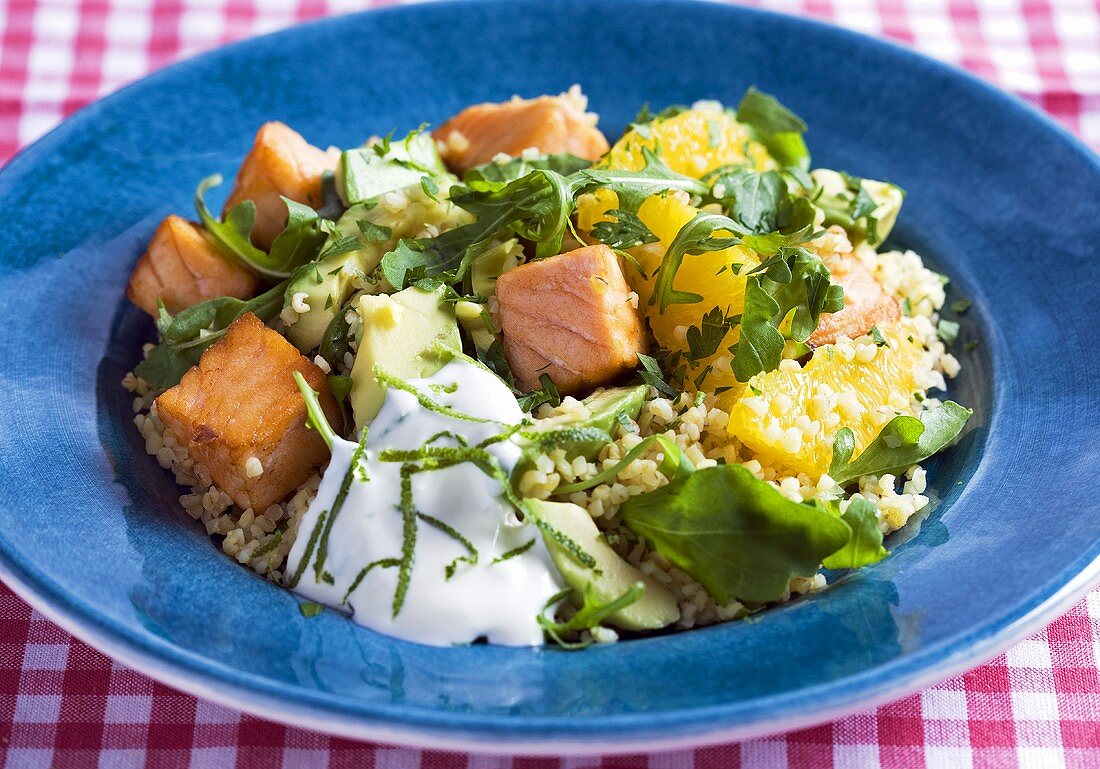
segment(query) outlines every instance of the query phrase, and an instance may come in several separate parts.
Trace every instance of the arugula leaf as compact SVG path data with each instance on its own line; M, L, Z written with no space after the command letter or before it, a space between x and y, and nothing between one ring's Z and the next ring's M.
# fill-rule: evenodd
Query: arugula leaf
M780 492L738 464L730 464L704 468L658 489L626 499L621 508L622 521L631 531L640 536L669 561L698 580L721 605L733 598L762 603L779 600L787 594L791 577L812 577L824 559L844 547L851 535L848 524L827 512L788 500Z
M883 546L883 534L879 527L879 521L875 505L862 497L854 496L850 501L841 518L851 528L851 535L845 546L823 560L823 565L830 569L853 569L878 562L890 554Z
M784 176L775 171L759 172L736 169L725 171L718 175L712 189L722 189L723 195L718 199L732 218L742 225L746 234L742 239L745 244L765 255L772 256L783 246L800 244L814 237L816 211L813 204L803 196L791 194Z
M509 183L526 176L535 170L549 170L564 176L570 176L590 166L590 161L566 153L547 154L535 159L514 158L500 163L493 161L468 169L463 176L463 183L466 187L479 191L497 191Z
M922 412L919 418L900 414L884 426L878 435L854 461L850 461L854 446L854 436L849 428L841 428L834 441L834 452L828 475L839 484L846 485L864 476L901 472L942 450L955 440L973 412L952 401L946 401L938 407Z
M337 187L335 173L330 170L326 170L322 173L321 182L321 202L317 209L318 217L335 222L340 218L347 208L339 194Z
M593 238L614 249L625 249L656 242L660 240L649 229L636 213L626 210L616 209L605 212L606 216L612 217L615 221L602 221L594 225L590 233Z
M306 405L307 417L306 421L309 428L315 430L323 439L327 447L331 450L334 439L338 437L328 421L319 400L319 393L313 390L302 374L298 371L294 371L293 377Z
M531 412L540 405L547 404L555 407L561 404L561 397L555 385L549 376L544 373L539 376L539 381L542 387L518 398L517 401L521 409L525 412Z
M329 365L331 370L336 371L343 362L346 353L350 351L349 325L347 318L349 306L339 308L330 321L325 330L319 346L318 353Z
M204 202L207 191L222 184L224 178L219 174L214 174L201 180L196 190L194 202L196 210L201 222L216 244L223 252L245 264L261 261L265 258L264 252L253 245L250 239L255 222L255 204L246 200L229 211L223 221L215 217Z
M750 87L742 99L736 111L736 120L749 128L751 137L762 143L776 161L782 166L788 166L804 170L809 168L810 155L802 136L808 128L804 121L784 106L773 96Z
M312 208L283 197L288 210L288 219L283 231L274 240L266 257L261 266L251 265L270 277L287 278L295 269L316 259L329 234L323 223L327 220L322 220Z
M221 251L270 279L284 279L300 266L316 259L328 236L324 220L311 208L283 197L288 210L288 218L283 230L273 241L268 253L252 245L250 238L255 222L255 204L249 200L243 201L228 212L224 221L216 219L206 205L204 198L209 189L221 184L222 178L219 174L202 179L196 191L195 200L196 211L205 228Z
M783 247L779 253L756 268L747 280L739 339L734 351L733 370L738 381L747 381L756 374L777 369L781 360L785 339L778 328L793 310L790 337L796 342L805 342L817 327L821 313L837 313L843 306L843 288L830 282L831 273L818 256L803 248Z
M614 599L606 602L601 602L596 595L591 583L587 583L583 595L583 605L570 619L563 623L554 622L546 616L546 610L563 600L572 590L565 590L552 597L537 618L538 623L552 640L564 649L575 650L586 648L593 641L573 642L564 640L563 636L575 632L594 629L604 620L637 601L645 591L645 584L638 580L626 592Z
M670 245L656 273L656 283L649 301L650 305L657 304L661 314L672 304L693 304L702 301L703 297L698 294L674 289L672 284L686 254L694 255L727 249L741 242L736 234L744 231L737 222L721 214L700 211L680 229ZM716 234L721 232L732 233L724 236Z
M586 192L597 187L605 188L617 194L619 209L636 213L641 204L651 195L670 190L683 190L691 195L702 196L708 194L709 186L700 180L672 171L648 146L641 149L645 164L641 170L633 171L606 169L588 169L578 172L574 178L576 192Z
M186 309L172 317L161 306L157 326L160 342L134 370L135 375L147 381L153 390L160 391L174 386L190 368L196 364L205 349L222 336L230 324L249 311L266 323L276 316L283 308L283 294L287 283L283 281L257 297L247 301L229 297L215 298Z
M695 472L696 468L676 444L664 435L656 434L645 437L617 462L589 478L558 486L554 491L554 495L565 495L589 489L604 483L613 481L619 473L647 451L653 443L658 444L664 456L657 470L671 480L683 478ZM612 437L605 433L608 443Z
M551 170L536 170L499 188L478 189L451 187L450 200L478 217L476 221L448 231L434 238L419 240L402 240L395 250L382 256L381 270L396 291L424 278L438 277L445 282L456 282L464 277L471 263L501 232L510 231L536 243L536 256L543 257L558 253L574 206L572 185L566 178Z

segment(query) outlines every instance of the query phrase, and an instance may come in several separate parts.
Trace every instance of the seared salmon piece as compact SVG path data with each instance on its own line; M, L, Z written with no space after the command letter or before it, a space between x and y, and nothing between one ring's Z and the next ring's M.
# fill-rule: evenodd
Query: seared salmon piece
M198 364L185 374L179 383L156 398L156 409L162 421L196 463L206 466L215 485L228 494L237 506L261 512L297 489L328 456L328 450L320 435L307 427L305 404L292 375L297 370L320 395L320 401L334 430L341 427L340 410L330 391L323 371L303 356L278 333L268 328L251 312L231 324L224 336L204 352Z
M822 259L832 274L832 282L840 284L844 289L844 308L838 313L821 315L818 327L810 337L807 344L813 348L833 343L841 336L856 338L868 333L873 326L890 322L899 319L901 315L900 307L896 299L886 291L859 259L853 256L832 254Z
M646 350L646 336L635 304L636 298L625 280L617 254L605 245L593 245L507 270L497 279L497 294L505 354L520 389L530 391L540 387L539 376L547 373L562 394L574 394L605 385L638 366L637 353Z
M163 302L168 312L173 314L206 300L223 296L246 299L254 295L260 283L259 276L247 267L221 254L200 226L178 216L170 214L158 227L145 252L140 258L131 274L126 293L132 302L155 318L158 314L158 298Z
M501 153L514 157L531 147L542 153L567 153L594 161L609 150L608 142L596 126L596 116L586 112L587 100L577 89L558 96L544 96L527 100L516 97L504 103L484 103L469 107L447 121L432 133L448 166L457 172L488 162Z
M225 205L223 214L245 200L252 200L256 207L256 218L252 236L253 244L262 249L269 248L273 239L283 230L288 213L286 206L279 196L316 208L321 204L321 180L325 170L334 170L341 156L337 149L322 150L310 144L297 132L280 122L268 122L259 129L252 148L239 169L233 190Z

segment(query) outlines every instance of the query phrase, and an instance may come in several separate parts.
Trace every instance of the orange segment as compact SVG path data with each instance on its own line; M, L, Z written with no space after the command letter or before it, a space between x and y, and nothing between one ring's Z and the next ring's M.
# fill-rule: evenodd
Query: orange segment
M742 313L747 272L759 263L759 256L747 247L737 246L724 250L685 257L674 281L675 288L700 294L704 299L698 303L669 305L662 314L657 304L648 304L654 288L656 271L680 229L699 212L685 202L680 194L652 196L639 208L639 217L660 241L630 250L646 277L628 266L627 273L658 345L670 351L681 353L680 362L685 365L682 385L688 391L721 392L720 405L727 405L742 387L736 380L730 367L732 356L729 349L737 340L736 330L728 331L717 345L711 343L701 356L695 357L688 336L694 336L693 327L703 334L705 317L708 322Z
M775 371L759 374L749 382L755 392L748 391L733 405L728 430L757 454L760 461L778 464L796 473L804 472L814 479L826 472L831 461L833 437L844 426L854 431L856 457L874 438L884 425L898 413L907 413L914 392L923 390L919 376L925 352L911 328L912 321L904 318L880 329L887 344L878 348L869 337L819 347L803 369L792 362Z
M717 110L689 109L677 115L632 129L626 132L603 158L597 163L597 167L627 170L641 170L645 165L643 147L654 151L673 171L698 178L711 171L724 165L749 163L758 170L774 168L775 164L761 144L750 139L747 129L725 111Z

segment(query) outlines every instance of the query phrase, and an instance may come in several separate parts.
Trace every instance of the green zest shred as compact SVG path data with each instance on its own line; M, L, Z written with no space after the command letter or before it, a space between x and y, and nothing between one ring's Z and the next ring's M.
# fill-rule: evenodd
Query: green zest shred
M671 480L685 477L696 470L676 444L664 435L652 435L645 438L612 466L605 469L593 477L557 487L554 492L555 495L565 495L595 487L613 479L636 459L646 453L653 444L657 443L665 454L658 468L660 472Z
M535 544L537 540L533 539L522 545L507 551L501 555L495 558L491 562L491 566L522 555L531 549Z

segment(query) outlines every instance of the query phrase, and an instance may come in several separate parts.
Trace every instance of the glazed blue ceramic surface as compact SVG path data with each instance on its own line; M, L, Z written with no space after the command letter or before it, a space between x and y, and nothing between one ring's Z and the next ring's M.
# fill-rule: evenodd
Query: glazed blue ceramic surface
M1094 156L1043 116L961 73L895 47L812 22L726 6L673 1L524 3L489 1L402 8L324 21L227 48L165 70L81 112L10 163L0 174L0 357L6 407L0 415L0 571L8 582L65 626L131 664L179 687L283 720L347 734L425 744L557 751L678 744L802 725L903 694L983 660L1078 596L1096 571L1100 540L1096 484L1100 360L1094 341L1100 322L1100 166ZM429 648L380 636L330 612L304 619L293 596L232 562L177 507L180 490L144 451L121 380L153 335L152 324L122 296L129 270L159 221L170 212L190 213L195 184L211 172L231 176L263 120L285 120L317 145L353 146L369 136L439 122L469 103L559 91L582 82L607 134L618 135L644 101L655 107L707 98L735 102L749 84L775 94L807 121L815 164L897 182L909 193L892 241L916 250L952 278L950 298L970 298L957 351L964 367L951 395L976 411L958 446L929 462L931 508L887 541L893 556L857 573L833 575L830 588L744 622L566 653L555 649Z

